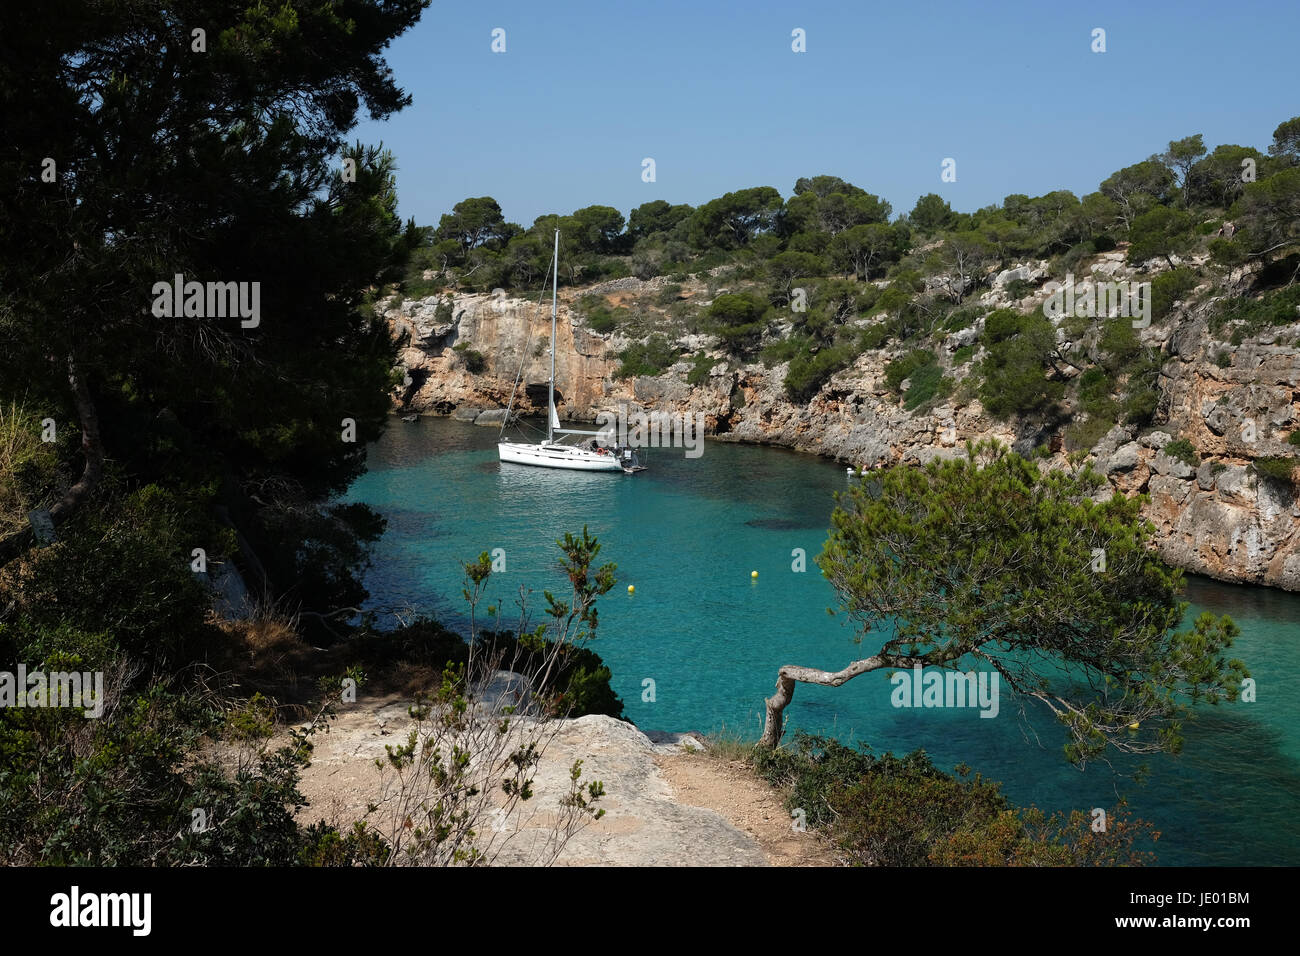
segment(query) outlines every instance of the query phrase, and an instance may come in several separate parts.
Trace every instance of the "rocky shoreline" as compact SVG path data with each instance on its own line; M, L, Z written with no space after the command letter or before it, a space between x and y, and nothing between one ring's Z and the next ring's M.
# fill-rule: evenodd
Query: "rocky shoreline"
M1220 580L1300 590L1300 503L1286 486L1258 477L1250 466L1258 458L1287 454L1286 433L1300 425L1300 322L1230 346L1212 336L1206 319L1211 300L1185 309L1178 303L1171 317L1140 331L1143 344L1162 349L1161 398L1153 430L1116 425L1090 450L1093 466L1107 475L1115 492L1150 495L1145 513L1157 528L1157 546L1170 564ZM709 438L781 446L868 468L895 463L921 463L962 454L967 440L997 439L1024 454L1046 444L1063 461L1060 433L992 419L975 397L908 412L884 385L885 363L897 355L890 350L869 352L832 377L806 405L790 401L782 387L786 366L736 362L717 351L713 335L676 333L665 318L665 333L688 353L718 355L705 380L689 385L690 363L682 360L659 375L617 379L620 351L645 336L599 335L586 327L573 305L580 296L599 295L618 306L661 291L668 279L621 279L567 292L561 299L556 356L557 402L562 417L586 423L626 402L631 409L703 416ZM411 380L394 398L401 409L499 427L517 374L522 382L515 408L536 413L545 408L550 322L531 301L491 295L458 293L408 302L382 301L379 308L395 330L410 337L399 359ZM1044 301L1042 290L1015 302L1009 296L1012 281L1042 279L1046 262L1005 269L977 301L992 307L1032 308ZM1144 276L1159 267L1152 262L1133 270L1119 251L1100 255L1082 282ZM982 321L949 337L942 350L949 374L964 371L951 363L962 346L977 346L964 362L978 361ZM1163 450L1175 437L1189 440L1202 460L1196 466ZM682 297L704 305L711 298L703 282L683 283ZM471 372L471 348L480 366Z

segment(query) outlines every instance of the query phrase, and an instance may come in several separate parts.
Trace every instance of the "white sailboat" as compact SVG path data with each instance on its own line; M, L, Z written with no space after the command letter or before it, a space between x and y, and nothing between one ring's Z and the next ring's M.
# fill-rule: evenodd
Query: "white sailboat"
M499 461L533 466L588 471L633 473L644 470L634 449L621 447L606 448L593 438L582 446L563 443L557 436L571 435L598 436L602 432L561 428L554 400L555 378L555 349L557 320L558 260L559 230L554 234L552 327L550 339L550 372L548 392L548 424L546 440L535 443L502 440L498 442ZM509 408L502 432L510 420ZM513 407L514 394L513 390L509 407Z

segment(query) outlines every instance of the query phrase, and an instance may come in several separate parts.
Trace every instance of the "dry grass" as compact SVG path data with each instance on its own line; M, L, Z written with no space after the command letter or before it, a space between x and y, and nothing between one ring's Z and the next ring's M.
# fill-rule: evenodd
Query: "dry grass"
M54 444L41 442L40 421L36 415L24 406L12 401L7 408L0 406L0 536L26 528L28 512L41 506L45 502L27 499L20 478L20 470L34 466L39 470L53 472L57 466Z

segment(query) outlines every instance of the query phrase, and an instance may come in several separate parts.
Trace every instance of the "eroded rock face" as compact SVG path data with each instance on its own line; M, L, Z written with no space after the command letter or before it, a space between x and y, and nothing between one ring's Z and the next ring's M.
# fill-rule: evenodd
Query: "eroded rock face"
M1141 434L1133 426L1115 425L1092 451L1093 466L1107 476L1115 493L1150 495L1146 513L1157 527L1157 545L1170 563L1217 579L1300 590L1300 505L1285 487L1255 475L1250 463L1261 457L1299 454L1285 439L1300 423L1300 325L1271 330L1235 348L1212 337L1203 306L1142 330L1143 340L1163 354L1158 426ZM658 376L615 379L628 338L591 332L564 301L558 320L557 401L562 417L589 422L627 402L630 409L704 416L707 433L718 440L780 445L869 468L896 463L922 463L963 453L967 442L993 438L1023 453L1053 443L1053 464L1065 461L1053 434L991 418L976 399L910 413L884 385L885 365L895 354L869 351L834 376L805 405L790 401L782 384L789 366L737 363L706 333L680 334L676 341L685 359ZM548 370L549 309L527 300L457 293L450 310L431 299L386 312L394 327L412 330L414 344L401 357L419 383L410 407L477 421L486 410L505 408L522 362L523 372L515 406L527 412L543 411ZM1012 281L1045 279L1047 263L1030 263L1001 273L980 300L995 306L1010 304L1005 290ZM1091 270L1099 276L1134 278L1120 251L1102 255ZM621 279L595 288L614 296L657 290L664 282ZM963 345L980 345L982 321L950 337L948 353ZM1190 442L1201 460L1194 464L1163 451L1176 437ZM471 375L458 343L483 355L485 370ZM695 355L714 358L707 376L689 385ZM1045 296L1041 289L1017 306L1030 309Z
M421 385L408 400L413 409L448 413L467 406L485 411L506 409L517 374L521 379L515 407L526 413L544 412L549 371L550 310L531 301L483 294L459 294L451 298L451 323L437 323L431 318L444 300L436 297L388 308L384 313L396 329L413 330L411 345L400 353L399 361ZM615 346L606 338L577 325L567 303L558 310L556 358L557 404L562 417L589 421L612 398L632 399L630 387L611 379L620 364ZM483 356L483 372L470 373L465 350L471 349Z

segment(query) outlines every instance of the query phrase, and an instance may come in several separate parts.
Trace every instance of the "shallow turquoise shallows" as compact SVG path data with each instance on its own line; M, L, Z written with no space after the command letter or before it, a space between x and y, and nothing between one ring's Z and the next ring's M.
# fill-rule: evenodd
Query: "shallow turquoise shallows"
M644 729L730 731L756 740L779 665L799 664L836 670L863 653L842 615L828 616L836 596L813 562L825 540L835 492L848 484L843 466L782 450L708 442L701 458L686 459L681 450L650 449L648 470L635 476L577 473L499 463L495 431L440 418L408 423L395 422L370 452L369 469L347 496L374 506L390 521L366 582L384 627L394 625L389 610L415 608L463 629L462 560L504 548L507 571L493 576L488 597L511 609L521 585L533 589L529 610L540 619L543 588L565 594L555 540L586 525L602 544L600 559L618 564L616 587L601 600L599 635L593 646L607 662L629 718ZM1195 579L1188 584L1193 614L1205 609L1232 615L1243 631L1232 653L1244 659L1258 683L1258 701L1198 708L1181 757L1149 757L1150 778L1139 786L1100 763L1080 772L1063 761L1061 730L1031 701L1023 719L1006 693L996 719L980 718L976 709L904 709L891 706L892 685L884 674L866 674L838 689L798 685L788 726L900 753L923 747L944 770L960 762L1003 784L1009 799L1051 811L1111 807L1125 794L1133 811L1163 833L1154 848L1161 864L1300 864L1300 698L1293 683L1300 672L1300 596ZM794 572L795 549L804 549L807 572Z

